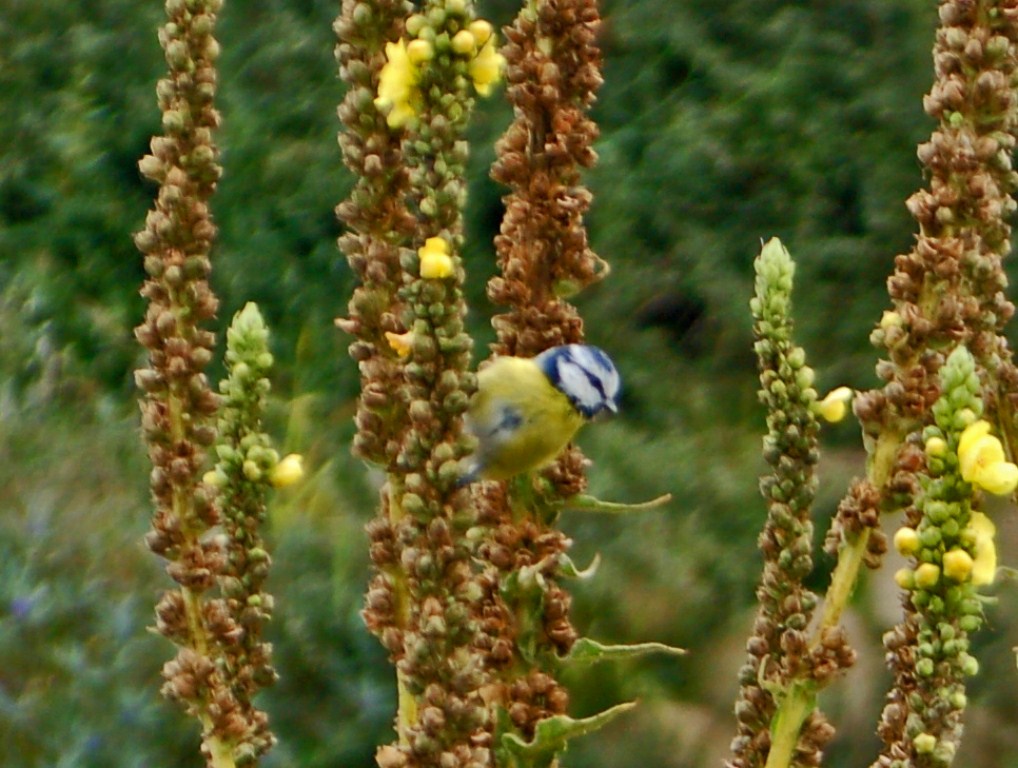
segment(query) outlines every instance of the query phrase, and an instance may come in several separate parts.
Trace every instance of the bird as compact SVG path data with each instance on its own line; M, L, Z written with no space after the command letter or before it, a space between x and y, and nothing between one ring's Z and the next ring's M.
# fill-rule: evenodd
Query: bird
M463 486L478 480L504 480L550 464L563 450L583 424L601 415L617 413L621 386L619 373L608 355L598 347L580 344L569 344L550 348L532 358L500 356L478 373L478 387L471 400L465 418L466 429L476 437L478 444L458 485Z

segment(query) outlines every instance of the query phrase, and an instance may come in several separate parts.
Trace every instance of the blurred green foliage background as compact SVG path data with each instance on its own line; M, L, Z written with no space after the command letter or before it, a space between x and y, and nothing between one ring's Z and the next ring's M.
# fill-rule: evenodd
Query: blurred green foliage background
M576 585L575 620L581 631L608 642L656 640L690 648L684 659L650 659L570 674L576 715L639 697L637 712L570 749L567 766L717 766L735 729L731 711L759 564L754 544L764 511L755 491L763 416L758 407L747 303L760 239L780 235L798 261L797 307L800 333L822 385L871 386L875 356L866 337L886 304L883 280L915 231L902 201L922 183L914 148L932 129L920 106L932 77L929 51L937 15L934 1L606 0L604 7L605 84L596 107L601 163L587 178L597 198L588 220L594 247L613 267L611 278L579 298L590 339L614 355L627 383L622 417L584 431L580 441L593 461L592 490L606 498L637 501L671 490L672 505L626 518L566 515L577 562L604 557L596 579ZM146 631L156 596L170 582L140 542L148 523L147 466L138 432L131 373L141 356L131 332L142 316L140 258L131 243L155 192L135 168L159 122L153 87L165 69L154 32L163 19L160 2L7 0L0 7L0 761L6 766L198 766L196 726L158 696L159 668L172 652L168 642ZM341 87L332 55L336 0L227 2L220 20L223 182L212 204L221 233L213 259L223 325L247 300L257 300L273 328L278 367L271 423L284 449L305 452L313 474L302 487L278 496L272 513L277 615L270 632L282 681L263 696L281 741L265 766L370 766L375 744L388 741L394 704L393 672L357 616L368 571L363 525L375 511L374 477L347 452L358 375L331 320L344 312L353 279L334 242L340 230L332 210L351 186L335 141ZM897 615L891 564L862 584L849 623L861 662L822 702L842 730L829 753L834 766L867 765L875 750L873 731L886 681L878 638ZM973 682L969 735L959 761L967 766L1001 766L1018 759L1014 657L1018 604L1006 583L977 649L985 672ZM491 337L484 281L495 271L490 243L501 216L500 190L485 173L510 110L497 98L479 104L475 125L467 261L477 359ZM863 469L856 431L844 424L825 431L826 456L816 517L819 540L849 478ZM481 13L502 25L516 12L510 0L487 0ZM999 519L1004 564L1017 526L1006 516ZM814 585L822 590L832 563L820 556Z

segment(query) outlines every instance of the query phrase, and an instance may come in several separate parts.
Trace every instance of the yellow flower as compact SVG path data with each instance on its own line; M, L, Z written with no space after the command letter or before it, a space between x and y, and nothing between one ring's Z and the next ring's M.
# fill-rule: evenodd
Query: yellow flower
M991 428L989 422L985 420L978 420L969 425L963 432L959 441L958 448L959 458L963 454L969 452L974 442L980 438L989 434Z
M996 495L1007 495L1014 491L1018 484L1018 466L1006 461L1003 447L999 439L989 434L990 424L984 420L978 420L969 425L963 432L958 445L959 463L962 479Z
M831 423L836 423L841 421L847 413L848 405L851 401L854 393L850 387L842 386L831 391L820 401L816 403L815 410L822 418Z
M412 332L407 332L402 334L398 334L391 332L385 332L385 336L390 346L397 354L401 358L409 357L412 347Z
M959 582L966 582L973 573L974 562L972 557L964 549L958 548L953 548L943 554L943 571L945 576Z
M406 43L401 37L396 43L387 43L385 47L387 62L382 68L379 78L378 95L374 102L376 107L383 112L387 110L386 121L390 128L400 128L416 115L421 97L418 87L420 79L420 72L408 52Z
M272 486L276 488L283 488L293 485L302 479L304 474L303 457L299 454L289 454L280 460L272 469L269 474L269 480Z
M449 253L449 244L441 237L431 237L426 240L425 245L418 250L418 254L420 261L420 277L427 279L439 279L451 276L454 272L454 262Z
M973 511L967 529L974 538L974 557L972 571L972 583L977 586L993 583L996 574L997 566L997 557L994 539L996 530L994 523L984 513Z
M501 77L502 71L505 65L505 58L496 51L496 36L492 33L482 45L473 59L468 66L468 71L472 79L477 93L483 96L488 96L492 91L493 87ZM476 32L472 32L475 39L479 39Z

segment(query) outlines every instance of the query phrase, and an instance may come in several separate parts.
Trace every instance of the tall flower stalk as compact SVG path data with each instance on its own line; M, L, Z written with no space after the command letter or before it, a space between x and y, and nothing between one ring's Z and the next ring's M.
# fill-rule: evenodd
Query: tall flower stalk
M597 160L592 145L599 131L587 114L601 83L601 54L595 40L601 20L595 0L527 2L505 34L507 95L514 109L514 121L499 142L492 177L509 188L501 230L495 241L500 273L487 285L489 298L508 309L492 321L497 334L493 354L531 357L554 345L583 342L583 322L568 298L605 275L608 268L590 249L583 219L592 199L580 175ZM487 658L495 680L499 765L539 765L564 748L569 735L593 728L591 723L578 727L566 717L569 695L557 678L562 659L570 654L579 637L570 620L571 597L560 582L573 569L566 555L571 542L556 525L563 502L586 489L585 459L573 445L534 482L528 475L506 484L483 483L476 492L479 520L490 529L479 551L489 565L488 601L484 621Z
M983 489L1005 494L1013 492L1018 482L1018 467L1004 460L999 440L988 435L989 423L979 419L984 409L976 363L966 347L957 347L940 371L942 395L933 408L935 423L925 429L925 466L918 475L921 489L913 510L895 536L896 548L910 559L910 567L899 570L895 579L905 592L903 621L885 636L888 662L895 679L878 729L885 747L874 765L883 768L950 766L959 745L966 703L965 678L978 672L978 662L970 653L970 636L981 627L984 609L976 588L993 580L996 562L992 522L978 509Z
M376 574L369 588L364 615L369 628L378 635L396 663L399 704L396 720L397 741L378 750L379 766L481 766L490 762L487 709L481 697L483 664L477 652L475 606L481 594L471 564L471 548L465 534L473 521L468 495L457 487L462 460L474 447L463 431L463 416L476 383L468 367L472 341L464 331L463 272L460 257L467 149L463 136L476 93L486 94L500 74L492 27L476 18L470 2L430 2L410 17L404 4L348 2L337 24L341 72L351 87L340 111L347 128L341 139L346 161L360 176L352 197L339 209L351 231L340 242L363 281L341 326L358 337L350 351L361 364L362 384L356 452L382 465L386 472L380 515L369 527Z
M761 765L785 765L793 758L798 765L818 765L822 747L834 731L815 706L816 694L832 673L854 661L841 636L832 631L817 647L811 647L808 629L817 603L816 595L802 583L813 570L811 510L817 487L815 467L819 457L814 374L802 349L792 339L791 299L794 265L784 245L772 238L756 260L756 294L752 303L761 386L760 397L767 407L768 433L764 440L764 457L774 470L761 480L761 491L768 503L768 518L758 542L764 558L763 576L757 592L759 606L752 637L747 644L747 660L739 674L741 687L736 709L739 728L732 745L733 758L728 765L740 768Z
M167 21L158 34L170 71L156 86L164 134L152 140L152 153L141 160L141 172L161 185L155 207L148 215L145 228L135 236L148 277L141 292L149 302L145 320L135 333L148 352L149 364L135 375L144 395L141 402L143 430L152 462L151 487L155 510L147 543L152 550L167 559L167 572L179 586L166 592L157 605L157 629L180 647L176 658L164 667L166 695L181 702L202 724L203 750L210 766L234 766L233 747L248 731L222 664L223 629L230 624L216 619L229 614L223 602L208 596L227 563L221 544L205 535L220 521L211 490L201 482L206 450L215 440L214 416L218 402L202 371L211 359L214 335L203 327L215 314L218 304L208 285L210 247L216 231L207 206L221 172L212 135L220 120L214 105L218 45L212 34L220 0L167 0Z
M236 744L237 763L245 764L266 753L276 741L268 726L268 715L253 704L253 696L262 688L275 683L277 676L271 664L271 646L262 636L273 611L273 597L264 589L271 563L262 532L267 515L267 497L271 488L289 485L299 479L302 473L300 457L292 454L281 461L262 425L270 384L268 376L274 361L268 347L269 332L255 304L249 302L235 317L227 332L226 366L229 376L219 384L222 395L216 448L217 464L205 479L216 488L222 529L225 536L225 563L219 581L227 613L217 613L217 633L229 641L223 648L223 665L240 713L249 725L242 743Z

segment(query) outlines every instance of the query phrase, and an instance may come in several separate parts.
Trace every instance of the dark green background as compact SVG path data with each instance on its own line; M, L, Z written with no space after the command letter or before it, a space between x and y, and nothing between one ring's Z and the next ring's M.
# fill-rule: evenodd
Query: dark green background
M875 356L866 337L887 304L883 283L896 254L909 248L915 230L902 201L923 182L914 148L933 128L920 106L931 79L930 47L937 13L933 0L823 2L618 0L604 5L605 84L594 112L602 128L599 166L586 176L596 198L588 222L594 247L614 268L609 280L579 297L589 339L614 355L626 381L623 415L580 435L592 460L592 489L607 498L636 501L670 491L676 499L667 509L621 518L568 515L563 522L581 564L600 552L604 562L596 579L576 585L575 620L581 631L606 642L656 640L691 648L684 659L649 659L570 674L576 715L639 697L641 706L603 733L575 743L565 765L613 768L718 765L735 728L730 712L760 563L754 544L764 511L756 493L760 428L747 305L759 240L778 234L798 259L796 314L822 389L841 384L870 387ZM172 653L168 642L146 632L156 596L170 582L139 542L147 526L147 467L137 430L131 372L142 356L130 333L142 315L140 258L131 243L155 192L135 168L159 122L153 87L165 69L154 33L163 16L159 2L6 0L0 8L0 762L9 766L198 766L196 726L157 695L160 665ZM343 312L354 281L334 242L340 230L332 211L351 186L336 144L336 105L343 95L332 54L336 2L231 2L220 18L223 182L212 204L220 231L213 278L225 321L248 300L258 301L272 327L279 366L270 423L284 448L306 453L312 474L300 488L278 495L272 512L277 618L270 629L282 682L263 696L281 741L265 766L369 766L375 744L388 739L394 700L393 672L357 617L367 573L363 525L374 511L373 478L347 451L358 376L332 319ZM830 750L832 766L868 765L885 679L879 637L897 614L886 570L866 577L848 621L861 664L822 701L843 731ZM1015 705L1015 591L1006 586L977 647L985 670L972 684L973 711L961 765L998 766L1018 757L1018 734L1009 727ZM495 271L490 242L501 216L500 190L487 176L495 140L511 116L500 95L477 105L468 211L468 290L479 359L491 335L483 282ZM824 430L823 484L816 510L819 538L849 478L863 471L856 430L846 424ZM481 8L497 24L509 22L515 6L499 0ZM1007 564L1016 526L1001 515L1001 559ZM823 588L831 563L820 556L814 585Z

